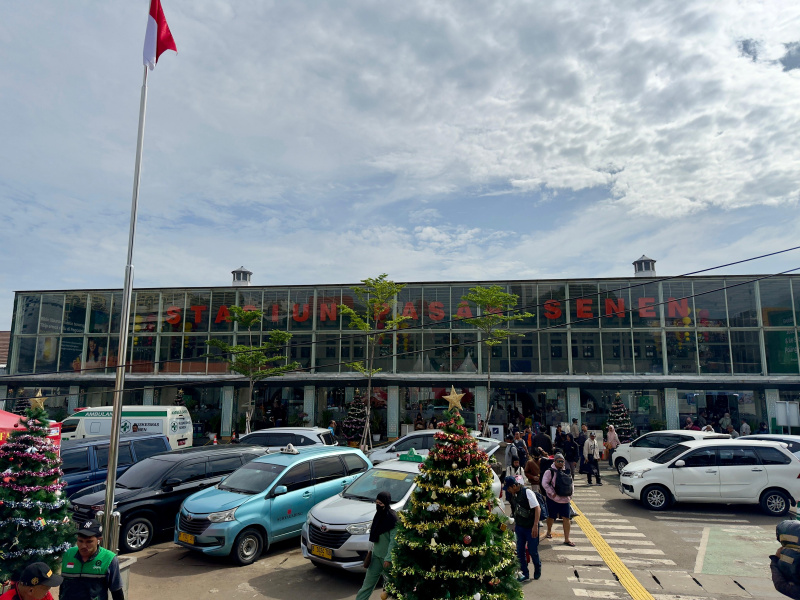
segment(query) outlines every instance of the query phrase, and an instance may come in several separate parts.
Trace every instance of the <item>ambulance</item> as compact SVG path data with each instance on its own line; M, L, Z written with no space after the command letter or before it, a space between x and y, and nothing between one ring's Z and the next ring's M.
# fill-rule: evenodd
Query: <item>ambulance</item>
M137 432L160 433L167 437L172 449L191 447L193 443L193 432L191 416L186 406L122 406L120 433L133 433ZM79 439L111 435L112 413L111 407L83 408L61 422L61 440Z

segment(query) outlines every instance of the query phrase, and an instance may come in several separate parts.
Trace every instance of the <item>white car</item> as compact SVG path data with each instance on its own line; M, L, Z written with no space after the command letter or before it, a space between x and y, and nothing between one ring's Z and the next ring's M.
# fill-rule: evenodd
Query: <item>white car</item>
M278 450L290 444L296 447L314 445L336 446L338 443L329 429L317 427L276 427L255 431L240 437L240 443L267 447L273 450Z
M315 565L334 567L354 572L364 572L363 561L372 544L369 540L369 530L376 510L374 501L380 491L389 491L393 501L391 506L395 510L404 510L415 488L414 480L419 473L420 462L397 460L388 460L368 470L338 495L316 504L308 513L301 535L301 550L303 557L312 561ZM495 499L499 496L501 484L496 474L492 471L492 488ZM503 515L501 502L497 502L494 510Z
M613 462L618 472L622 473L626 465L655 455L675 444L692 440L713 439L727 439L731 437L727 434L689 430L664 430L647 433L629 443L622 444L614 451Z
M800 459L789 451L784 443L761 441L740 441L736 439L689 440L675 445L648 459L634 462L626 466L620 477L620 492L639 501L652 510L664 510L674 502L704 502L726 504L760 504L763 511L772 516L784 516L800 497Z
M421 456L426 457L435 443L434 434L442 431L439 429L430 429L411 432L385 447L375 448L367 454L374 466L384 461L396 459L402 454L413 448ZM477 437L479 447L491 457L500 446L500 442L492 438L484 437Z
M796 435L780 434L753 434L746 436L741 436L736 439L749 441L751 440L770 441L783 443L787 444L789 451L793 453L800 458L800 436Z

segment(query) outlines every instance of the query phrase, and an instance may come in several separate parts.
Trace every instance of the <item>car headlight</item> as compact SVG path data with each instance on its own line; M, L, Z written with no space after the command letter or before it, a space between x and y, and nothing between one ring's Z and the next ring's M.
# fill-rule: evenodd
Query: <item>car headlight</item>
M358 523L349 525L345 528L347 532L353 535L362 535L370 533L371 524L371 520L366 522Z
M646 473L652 469L646 468L648 469L644 469L633 471L626 471L622 473L622 477L639 478L643 478Z
M311 521L312 516L310 512L308 512L307 515L306 520L306 524L309 525Z
M219 512L211 513L208 516L208 520L214 523L226 522L235 521L235 516L236 508L228 510Z

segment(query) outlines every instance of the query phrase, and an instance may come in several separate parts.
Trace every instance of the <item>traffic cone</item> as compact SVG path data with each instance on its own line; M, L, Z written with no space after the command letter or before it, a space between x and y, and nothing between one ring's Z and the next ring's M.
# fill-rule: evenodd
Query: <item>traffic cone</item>
M217 435L215 434L214 436L212 445L218 445Z

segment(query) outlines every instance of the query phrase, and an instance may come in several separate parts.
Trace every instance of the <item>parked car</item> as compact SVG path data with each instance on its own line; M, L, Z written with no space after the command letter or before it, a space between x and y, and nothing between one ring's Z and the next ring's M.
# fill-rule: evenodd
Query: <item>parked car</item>
M196 493L186 499L176 519L174 542L182 546L211 556L229 556L236 564L245 565L252 563L276 541L300 535L308 511L317 503L337 494L372 466L360 449L317 445L298 448L288 447L276 453L271 452L258 458L239 469L213 488Z
M301 535L301 551L304 557L316 565L330 566L353 572L364 572L363 561L372 544L369 540L369 530L376 510L375 501L379 492L388 490L393 501L391 506L395 510L405 510L416 486L414 481L419 472L420 462L392 459L371 468L339 494L317 504L309 511ZM493 480L492 487L495 499L499 496L501 484L496 474L492 472ZM503 514L503 502L498 500L495 510Z
M689 430L663 430L647 433L629 443L619 445L614 452L613 457L614 464L619 474L623 471L626 465L655 455L675 444L692 440L713 439L727 439L731 437L727 434Z
M800 458L800 436L796 435L780 434L753 434L746 436L740 436L737 440L747 440L770 441L778 442L787 444L789 451L793 453Z
M763 511L772 516L784 516L800 495L800 460L781 443L764 441L741 441L737 439L691 440L674 445L649 459L629 463L620 476L620 492L639 500L650 510L664 510L674 502L706 502L728 504L760 504Z
M438 429L428 429L411 432L385 447L374 448L368 455L373 464L378 464L384 461L396 459L402 454L408 452L412 447L421 456L426 457L435 443L434 434L442 431ZM492 438L484 437L477 437L479 447L491 457L500 446L500 442Z
M115 494L116 509L121 513L121 524L119 542L121 550L129 552L141 550L150 544L156 532L172 528L182 502L191 494L219 483L223 476L230 474L244 464L265 453L266 449L254 446L228 445L190 448L157 454L133 465L118 479ZM94 518L97 512L105 508L105 485L97 485L80 492L70 499L75 521L82 522Z
M68 486L61 491L69 498L81 489L104 482L107 476L107 470L109 447L109 438L105 438L92 438L62 441L61 446L62 469L63 473L62 479ZM121 476L130 466L153 455L170 450L168 438L162 434L132 433L120 435L117 473L117 477Z
M290 444L296 447L315 445L337 446L335 438L329 429L317 427L276 427L256 431L240 437L241 443L263 446L276 450L283 448Z

